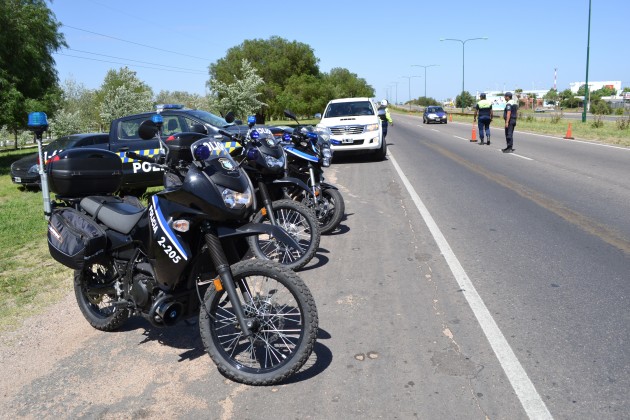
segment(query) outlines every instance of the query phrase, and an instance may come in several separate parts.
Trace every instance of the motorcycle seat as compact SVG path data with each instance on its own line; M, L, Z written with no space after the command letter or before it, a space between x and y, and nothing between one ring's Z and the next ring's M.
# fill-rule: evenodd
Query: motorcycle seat
M114 196L89 196L82 199L80 203L81 208L94 217L94 219L102 223L106 226L121 233L128 234L138 222L146 209L141 208L125 202L118 197Z

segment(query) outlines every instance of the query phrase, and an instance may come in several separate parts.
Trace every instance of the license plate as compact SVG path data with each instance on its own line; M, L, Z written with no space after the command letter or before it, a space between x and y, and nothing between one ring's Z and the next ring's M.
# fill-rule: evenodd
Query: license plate
M342 138L342 143L346 144L351 143L355 142L354 141L354 139L350 138L344 138L343 140Z
M21 183L21 178L19 177L15 177L14 180L15 183Z

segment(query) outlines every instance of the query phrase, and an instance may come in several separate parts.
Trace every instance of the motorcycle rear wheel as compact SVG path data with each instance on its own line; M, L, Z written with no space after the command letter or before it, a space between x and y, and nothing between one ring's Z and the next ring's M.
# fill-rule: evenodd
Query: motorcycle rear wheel
M314 300L308 288L297 274L283 266L269 261L251 259L231 265L232 274L246 317L253 322L251 339L244 337L230 301L224 289L217 290L216 285L211 285L206 292L199 316L200 335L205 349L223 375L234 381L251 385L269 385L282 382L300 370L312 353L318 330L318 316Z
M294 270L304 267L314 256L319 246L321 234L315 215L309 208L302 204L289 199L275 200L272 205L276 221L300 246L299 250L280 242L276 238L266 235L249 236L248 240L250 247L256 258L274 261ZM254 217L252 221L256 223L272 223L264 207Z
M86 320L96 329L102 331L112 331L117 329L125 323L129 317L129 311L114 304L117 298L114 286L114 274L111 262L106 263L100 264L93 263L86 265L83 270L75 270L74 277L74 288L76 300L81 311Z

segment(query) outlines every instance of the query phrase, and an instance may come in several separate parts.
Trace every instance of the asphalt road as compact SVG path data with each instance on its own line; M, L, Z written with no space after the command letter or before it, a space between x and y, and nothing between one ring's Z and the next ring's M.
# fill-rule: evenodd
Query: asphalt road
M91 329L82 318L72 295L16 332L0 336L3 374L0 378L0 404L4 418L80 418L345 419L519 419L523 418L604 419L625 418L630 411L630 313L628 303L630 296L630 181L628 175L630 150L519 133L515 135L516 154L502 154L502 130L493 128L493 145L481 146L470 142L470 124L423 125L418 117L394 115L396 123L388 132L389 160L374 163L365 157L338 158L325 174L344 194L347 216L338 233L323 237L317 257L300 273L311 289L318 306L321 329L315 351L305 369L286 384L269 387L249 387L223 379L203 350L195 322L159 330L136 318L120 332L106 334Z

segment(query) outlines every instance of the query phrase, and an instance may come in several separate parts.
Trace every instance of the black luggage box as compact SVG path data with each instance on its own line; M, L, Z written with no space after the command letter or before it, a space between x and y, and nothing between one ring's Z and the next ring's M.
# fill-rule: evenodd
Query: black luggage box
M119 190L122 180L122 160L117 154L106 150L90 148L66 149L46 163L49 187L52 192L62 197L78 197L90 195L96 195L111 194Z
M207 135L194 132L185 132L172 135L167 138L165 142L168 148L168 163L171 164L177 163L181 160L188 162L192 162L193 160L191 149L190 150L191 145L201 138L208 137Z

